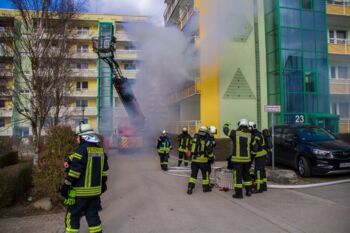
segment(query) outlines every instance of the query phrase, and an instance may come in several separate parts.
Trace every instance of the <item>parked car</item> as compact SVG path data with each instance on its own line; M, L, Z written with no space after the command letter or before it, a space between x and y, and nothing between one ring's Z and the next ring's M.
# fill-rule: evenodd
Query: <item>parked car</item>
M280 125L274 127L275 134L274 138L275 144L275 159L276 163L285 165L296 169L302 177L308 177L312 175L334 174L341 173L350 173L350 144L337 139L335 136L324 129L316 126L300 125Z

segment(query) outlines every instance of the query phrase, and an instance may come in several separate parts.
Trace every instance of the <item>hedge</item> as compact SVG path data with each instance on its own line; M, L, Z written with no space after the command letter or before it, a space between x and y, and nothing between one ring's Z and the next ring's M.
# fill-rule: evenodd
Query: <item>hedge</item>
M26 191L28 191L31 186L32 182L32 162L24 162L6 167L0 169L0 208L11 205L14 201L23 196Z
M3 154L0 155L0 168L2 168L8 166L13 165L18 163L18 152L16 151L13 151Z

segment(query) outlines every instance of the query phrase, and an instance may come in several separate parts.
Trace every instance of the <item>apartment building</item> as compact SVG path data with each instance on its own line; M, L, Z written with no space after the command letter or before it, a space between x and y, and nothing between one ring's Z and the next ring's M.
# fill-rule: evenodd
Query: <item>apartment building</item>
M329 76L331 100L331 112L340 117L339 124L339 131L349 133L350 131L350 0L327 0L328 31L328 47L329 69Z
M119 64L123 75L129 79L135 79L138 69L138 49L134 46L134 42L127 36L123 25L129 22L144 22L147 17L84 13L70 22L70 33L68 43L69 50L73 54L70 58L72 82L72 90L66 97L65 106L61 112L61 122L69 124L74 128L82 120L92 125L93 128L103 131L115 132L115 129L111 126L118 121L118 118L126 117L126 113L112 84L112 74L108 65L98 58L93 51L92 42L92 38L111 37L116 36L117 40L115 57ZM26 136L31 134L30 127L27 122L23 122L22 116L13 109L13 102L11 91L14 86L13 84L16 79L14 76L13 57L0 52L0 136ZM15 22L19 19L17 10L0 9L0 31L8 27L13 27Z
M180 120L186 120L193 119L196 124L215 125L220 129L225 121L236 122L243 117L257 122L259 128L267 127L271 122L270 115L264 112L264 105L281 105L281 112L275 114L276 124L309 124L318 125L333 131L344 130L344 123L348 118L341 117L340 126L338 125L340 108L343 114L345 106L344 100L346 91L335 95L334 91L336 82L342 82L331 77L331 88L329 87L328 64L329 59L331 76L345 73L344 64L348 63L347 52L348 46L344 30L338 36L342 44L335 44L338 35L336 30L340 30L348 24L345 17L348 11L346 2L340 5L339 1L328 1L320 0L293 0L235 1L235 7L244 11L244 20L239 21L241 25L229 21L236 16L226 17L219 14L224 8L218 3L225 4L229 7L230 1L220 1L214 4L210 1L204 0L166 0L167 7L164 14L166 25L174 25L183 31L185 35L193 37L194 44L199 42L200 69L198 73L199 81L189 87L185 87L174 94L171 105L180 112ZM227 45L225 52L214 63L203 65L202 61L206 55L207 45L200 42L208 31L204 21L209 11L216 11L219 17L225 17L225 23L241 28L240 33L231 38L231 44ZM338 26L330 30L329 50L330 56L327 51L327 13L329 26L338 21ZM330 14L331 7L342 13ZM347 85L340 85L337 90L342 87L348 89ZM193 110L197 111L196 115L190 115ZM193 27L193 22L198 22L197 27ZM334 103L340 100L341 106ZM179 131L179 125L174 131Z

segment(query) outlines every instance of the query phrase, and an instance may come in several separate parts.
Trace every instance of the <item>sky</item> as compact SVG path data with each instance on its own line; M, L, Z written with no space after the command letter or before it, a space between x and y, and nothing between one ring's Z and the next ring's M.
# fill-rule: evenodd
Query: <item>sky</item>
M165 7L164 0L88 0L86 8L87 8L87 11L92 12L108 14L136 15L149 16L151 21L158 25L163 25L163 14ZM11 8L10 0L0 0L0 8Z

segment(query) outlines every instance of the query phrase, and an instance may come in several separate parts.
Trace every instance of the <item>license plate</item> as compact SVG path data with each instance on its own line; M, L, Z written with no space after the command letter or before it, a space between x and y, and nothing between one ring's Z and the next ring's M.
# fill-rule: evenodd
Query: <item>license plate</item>
M340 163L339 166L341 168L345 168L350 167L350 162L346 162L348 163Z

